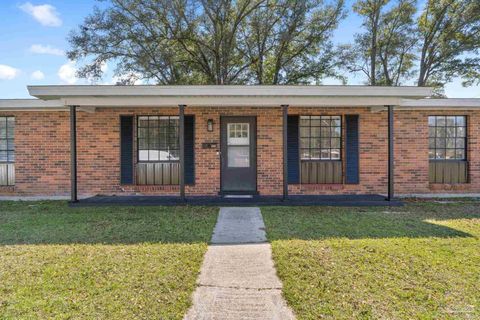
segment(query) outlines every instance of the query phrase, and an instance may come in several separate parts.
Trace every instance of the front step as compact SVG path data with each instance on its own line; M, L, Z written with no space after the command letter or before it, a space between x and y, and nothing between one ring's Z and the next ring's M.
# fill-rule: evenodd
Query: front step
M227 194L222 196L224 197L222 198L231 199L252 199L253 197L253 195L243 194Z

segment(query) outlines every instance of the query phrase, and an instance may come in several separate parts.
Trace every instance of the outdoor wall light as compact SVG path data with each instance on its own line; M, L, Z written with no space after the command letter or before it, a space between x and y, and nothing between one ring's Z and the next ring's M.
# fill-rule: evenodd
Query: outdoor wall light
M213 119L208 119L207 122L207 131L209 132L213 132L213 126L214 122Z

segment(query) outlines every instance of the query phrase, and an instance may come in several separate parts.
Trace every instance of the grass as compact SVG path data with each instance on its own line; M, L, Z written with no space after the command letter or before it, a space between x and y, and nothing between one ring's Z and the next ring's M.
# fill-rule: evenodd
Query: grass
M189 307L196 280L216 219L217 209L204 207L136 207L70 208L63 202L0 202L0 319L181 319Z
M284 296L297 315L299 319L480 319L480 206L477 202L440 203L417 202L398 208L339 208L317 207L275 207L261 208L266 225L268 238L272 242L273 254L278 274L283 283Z

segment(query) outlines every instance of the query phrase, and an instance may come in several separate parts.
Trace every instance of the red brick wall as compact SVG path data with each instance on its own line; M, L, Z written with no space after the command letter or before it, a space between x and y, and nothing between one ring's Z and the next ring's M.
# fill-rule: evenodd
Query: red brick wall
M395 116L395 187L398 194L449 192L480 192L480 129L476 124L480 123L480 111L433 112L427 111L396 111ZM0 187L0 195L69 195L70 178L69 117L68 112L4 112L0 115L14 115L16 119L16 184L14 188ZM201 144L207 142L220 142L220 115L257 116L257 181L259 193L263 195L280 195L282 191L282 114L280 108L214 108L186 107L185 114L195 114L195 185L185 187L187 195L217 195L220 190L220 163L217 149L202 149ZM120 167L119 115L178 115L178 108L118 108L112 109L98 108L95 113L78 112L78 178L80 195L105 194L151 194L178 195L178 186L123 186L119 185ZM290 107L289 114L322 115L360 114L360 185L289 185L290 194L386 193L387 185L387 112L371 112L369 108L302 108ZM428 128L427 117L432 114L468 115L468 153L470 168L469 173L470 183L456 186L428 184ZM207 119L214 119L214 132L207 132Z
M0 195L64 195L69 193L70 177L69 165L70 161L69 116L68 112L1 112L0 116L11 115L15 116L15 129L16 161L15 166L16 182L14 187L0 187Z

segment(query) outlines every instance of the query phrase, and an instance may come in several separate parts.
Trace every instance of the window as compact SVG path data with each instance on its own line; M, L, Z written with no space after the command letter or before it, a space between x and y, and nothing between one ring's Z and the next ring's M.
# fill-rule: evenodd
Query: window
M227 133L228 137L227 142L227 150L228 167L245 168L250 167L250 148L249 127L249 123L229 123L227 127Z
M11 163L15 162L15 150L14 139L15 117L0 117L0 163Z
M11 186L15 185L15 146L14 141L15 117L0 117L0 186Z
M428 116L429 130L429 160L466 160L466 116Z
M341 116L300 116L300 154L301 160L341 160L341 137L342 133L341 122Z
M138 162L145 162L178 161L179 159L179 116L139 116L137 124Z

